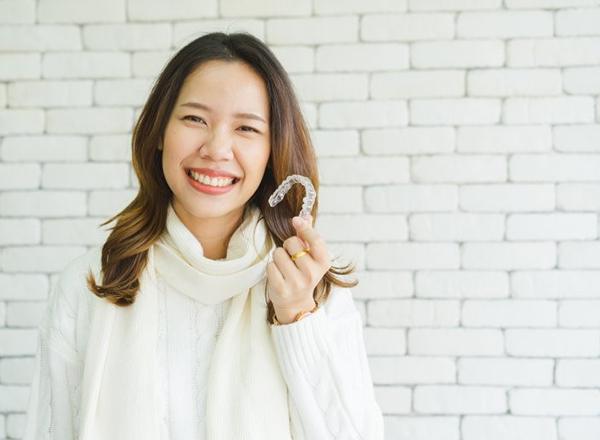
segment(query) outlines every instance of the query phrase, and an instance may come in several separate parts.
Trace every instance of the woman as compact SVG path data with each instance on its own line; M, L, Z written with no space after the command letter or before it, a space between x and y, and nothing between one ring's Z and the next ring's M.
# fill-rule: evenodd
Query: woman
M289 78L271 51L259 40L246 33L210 33L191 42L170 59L154 86L133 131L132 161L139 183L138 196L120 213L103 224L117 221L105 243L71 262L60 275L39 330L37 364L29 402L25 439L141 440L176 439L234 440L239 439L383 439L383 418L375 399L363 339L361 317L353 303L350 287L356 286L335 277L352 271L332 266L326 244L310 222L289 221L300 211L304 189L296 184L276 207L268 206L268 197L290 173L309 177L318 191L318 176L315 154Z

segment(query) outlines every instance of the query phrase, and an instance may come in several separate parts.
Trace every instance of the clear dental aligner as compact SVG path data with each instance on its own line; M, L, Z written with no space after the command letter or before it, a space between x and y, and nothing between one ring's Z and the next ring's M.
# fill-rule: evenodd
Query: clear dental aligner
M286 193L290 190L294 183L299 183L303 185L305 189L305 195L303 199L303 204L299 216L305 218L310 215L316 197L316 193L313 185L310 179L301 175L293 174L295 175L289 175L279 186L268 199L269 205L273 207L283 200Z

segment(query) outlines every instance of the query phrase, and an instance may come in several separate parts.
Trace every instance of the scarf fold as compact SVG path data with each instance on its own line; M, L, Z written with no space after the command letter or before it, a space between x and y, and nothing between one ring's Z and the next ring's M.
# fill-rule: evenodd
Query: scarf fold
M205 257L200 243L179 218L170 203L168 210L165 232L149 250L147 264L140 277L140 286L134 304L126 307L117 306L105 300L95 301L81 390L80 440L160 440L159 399L167 397L158 395L157 330L158 325L157 274L175 289L205 304L213 304L232 299L208 367L206 415L206 440L291 440L286 384L281 373L266 318L267 308L265 301L266 265L275 247L258 207L250 206L245 211L243 220L230 239L225 260L212 260ZM100 280L99 267L94 273Z

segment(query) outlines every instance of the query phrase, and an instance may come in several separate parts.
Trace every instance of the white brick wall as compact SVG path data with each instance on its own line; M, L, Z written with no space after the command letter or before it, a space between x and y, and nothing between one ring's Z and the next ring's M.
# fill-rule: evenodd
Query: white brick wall
M0 0L0 439L21 438L38 323L53 279L66 263L107 237L97 226L129 202L138 188L130 166L130 131L151 86L164 63L177 49L204 32L246 30L267 42L291 75L312 133L321 171L320 214L317 224L341 262L355 261L360 282L353 293L365 326L365 340L377 396L386 419L386 439L413 440L597 440L600 436L600 0L249 0L104 0Z

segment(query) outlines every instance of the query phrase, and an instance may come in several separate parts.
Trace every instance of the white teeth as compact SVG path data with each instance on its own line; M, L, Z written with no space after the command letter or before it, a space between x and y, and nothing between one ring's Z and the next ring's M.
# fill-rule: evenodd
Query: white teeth
M191 170L188 173L193 179L204 184L211 186L221 187L231 185L234 179L235 178L212 178L195 172Z

